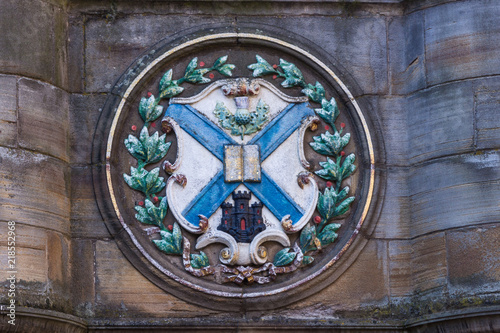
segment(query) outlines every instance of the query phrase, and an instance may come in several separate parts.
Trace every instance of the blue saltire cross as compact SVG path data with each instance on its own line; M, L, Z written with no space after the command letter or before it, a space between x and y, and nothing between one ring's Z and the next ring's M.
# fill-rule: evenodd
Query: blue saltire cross
M189 105L173 104L167 108L165 115L174 119L179 125L184 130L214 155L220 161L224 161L224 145L239 145L229 135ZM304 118L315 115L314 111L309 108L306 103L291 104L280 113L251 140L246 144L260 146L261 160L262 162L291 135L300 125ZM304 213L303 209L282 189L278 186L266 172L261 170L261 182L242 182L246 187L269 209L278 220L282 220L285 215L290 214L291 220L295 223L299 221ZM224 181L224 171L220 170L193 200L187 205L182 214L192 225L199 226L199 213L209 217L215 212L229 195L238 187L240 183L229 183Z

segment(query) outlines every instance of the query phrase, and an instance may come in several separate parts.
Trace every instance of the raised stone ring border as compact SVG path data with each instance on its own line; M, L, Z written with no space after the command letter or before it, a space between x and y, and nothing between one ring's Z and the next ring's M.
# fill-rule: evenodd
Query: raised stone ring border
M354 241L367 217L374 190L375 178L375 160L372 139L366 120L357 102L347 87L332 70L316 57L308 52L294 45L276 38L249 33L240 33L234 32L209 35L194 39L177 46L164 53L153 61L145 68L140 73L128 87L121 99L112 122L106 146L106 179L113 207L119 221L130 237L133 243L146 259L164 274L176 281L186 286L205 293L222 297L241 298L250 298L273 295L293 289L302 284L311 280L322 273L338 261ZM293 284L270 291L247 293L233 293L217 291L204 288L188 281L183 280L160 265L141 245L125 222L119 210L115 196L111 176L111 150L118 122L127 99L137 85L146 75L150 71L168 57L184 49L202 42L228 39L241 38L253 39L270 42L292 50L308 58L319 66L323 70L330 75L341 88L352 104L361 122L366 139L370 163L370 175L368 192L361 216L349 240L334 258L316 272Z

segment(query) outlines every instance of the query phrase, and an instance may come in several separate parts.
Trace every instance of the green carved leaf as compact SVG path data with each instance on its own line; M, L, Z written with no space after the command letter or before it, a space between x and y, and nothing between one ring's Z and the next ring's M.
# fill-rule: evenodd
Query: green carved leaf
M156 207L153 202L148 199L145 200L145 206L148 214L155 223L154 224L158 226L162 226L164 218L165 218L167 211L167 202L166 197L160 198L162 197L159 197L160 201L160 203L159 207Z
M247 68L254 71L252 75L255 77L263 76L264 75L276 73L276 70L264 59L260 56L256 54L257 63L249 65Z
M141 167L142 168L137 168L131 167L131 175L124 174L123 176L126 183L132 188L139 191L143 192L147 196L158 193L160 191L165 187L165 183L163 181L163 177L159 177L159 168L155 168L149 172Z
M329 224L319 233L318 238L321 243L322 246L325 246L329 244L333 243L338 236L336 232L341 226L340 224L332 223L333 224Z
M186 74L184 78L185 80L186 81L194 84L198 83L202 83L203 84L212 81L208 78L203 77L203 75L204 75L210 71L210 69L204 68L202 69L197 69L193 71L188 75Z
M314 242L314 240L316 237L316 230L314 226L308 225L307 226L303 228L299 239L300 241L301 249L303 253L305 253L312 250L316 250L316 246Z
M324 98L325 100L325 91L322 85L318 82L316 82L315 86L308 84L302 91L309 99L317 103L320 103Z
M191 75L191 74L195 69L197 67L198 61L197 57L194 57L189 63L186 68L184 77Z
M145 224L157 225L155 220L149 215L146 208L139 206L135 206L135 210L137 211L137 214L135 214L136 219Z
M230 64L226 64L222 66L218 68L217 67L217 71L221 74L227 76L232 76L232 70L234 70L235 66L236 65Z
M335 211L335 206L336 200L335 195L335 191L328 188L326 188L324 192L324 194L319 193L318 203L317 204L317 208L319 213L323 219L327 220L331 218L333 215Z
M354 197L349 197L337 206L336 210L335 208L334 216L339 216L344 214L349 210L350 204L354 201Z
M222 65L226 63L228 56L226 55L224 56L223 56L219 58L214 62L213 67L213 68L217 69L222 66Z
M353 154L349 154L345 159L340 169L341 177L342 180L348 177L353 173L356 168L357 167L353 164L355 160L355 155Z
M280 59L280 66L283 70L286 78L281 84L283 87L288 88L296 86L305 86L305 83L304 78L301 72L298 68L297 66L282 59Z
M151 122L155 120L156 120L161 113L161 109L159 113L159 115L158 110L155 110L157 105L156 106L156 101L154 96L152 95L151 97L147 98L143 97L140 102L139 105L139 112L144 122ZM156 118L154 118L154 117L157 113L158 115Z
M320 109L315 109L316 113L327 123L336 131L335 122L340 112L338 108L337 104L334 98L331 98L330 102L327 99L323 98L321 101L322 108Z
M310 256L304 256L302 261L302 265L306 266L307 265L311 264L314 260L314 258Z
M139 191L144 192L145 186L146 188L145 178L148 172L142 168L137 168L131 167L131 175L123 174L124 179L127 184L132 188Z
M160 81L159 87L159 91L162 92L170 86L172 85L172 77L173 73L172 68L165 73Z
M205 253L202 251L200 251L200 254L191 254L191 266L196 269L198 269L209 266L209 260Z
M139 139L131 135L124 141L125 145L128 150L133 156L139 160L142 160L145 165L148 164L157 162L163 158L166 154L171 144L170 142L165 142L165 134L158 138L158 132L156 132L151 136L149 136L148 128L144 126L140 133Z
M172 85L168 87L165 90L161 91L159 98L170 98L175 96L181 93L184 89L185 88L176 85Z
M291 263L295 258L297 253L293 252L289 253L290 248L284 248L275 255L273 263L276 267L285 266Z
M350 134L348 133L341 137L339 131L332 134L328 131L318 136L313 137L314 142L310 143L311 147L317 152L324 155L333 155L338 156L340 153L349 142L350 138Z
M174 223L173 229L172 233L161 229L160 233L162 240L152 240L153 243L162 251L168 254L182 254L182 235L179 227L177 223Z
M147 156L147 154L142 143L141 143L139 139L132 135L129 135L127 139L126 138L124 142L127 149L131 155L135 158L139 160L146 160Z
M315 172L315 173L322 178L329 180L337 181L340 173L339 174L340 169L338 164L334 162L329 158L327 156L327 162L321 162L319 163L321 167L323 167L324 168Z

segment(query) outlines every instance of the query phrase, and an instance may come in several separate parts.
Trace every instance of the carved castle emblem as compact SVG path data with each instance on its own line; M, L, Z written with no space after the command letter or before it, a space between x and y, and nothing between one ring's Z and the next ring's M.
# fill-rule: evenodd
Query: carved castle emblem
M135 207L137 221L155 226L147 230L158 250L170 255L181 255L184 268L196 277L219 275L218 282L270 283L279 274L289 273L313 263L315 254L335 241L340 224L334 223L335 218L346 213L354 199L347 186L342 187L342 181L354 173L354 154L346 155L343 150L350 140L349 133L342 135L344 124L336 125L339 110L333 98L329 99L320 83L306 84L301 72L295 65L282 60L279 66L272 66L257 55L257 63L248 66L254 77L273 75L283 78L282 87L302 87L304 96L294 97L286 95L269 82L260 78L225 79L214 82L193 97L173 97L183 92L182 83L202 84L211 81L204 76L213 70L230 77L234 66L226 63L227 57L218 58L211 68L198 68L197 58L191 60L182 79L172 80L172 69L166 73L160 82L159 97L151 96L141 99L139 112L145 124L138 137L131 135L124 142L127 149L138 162L136 167L132 166L130 175L124 173L124 180L129 186L145 195L144 203ZM313 177L304 153L304 136L308 129L315 130L320 116L332 129L314 137L310 145L316 153L326 157ZM174 163L164 160L170 145L165 136L150 132L148 126L162 115L162 130L176 135L177 155ZM215 263L203 250L215 244L223 244ZM176 221L169 226L163 223L169 209ZM146 165L162 161L162 167L149 170ZM185 233L197 235L193 248ZM159 104L161 99L170 99L165 112ZM316 178L325 183L325 190L321 193ZM312 109L309 102L318 103L322 108Z

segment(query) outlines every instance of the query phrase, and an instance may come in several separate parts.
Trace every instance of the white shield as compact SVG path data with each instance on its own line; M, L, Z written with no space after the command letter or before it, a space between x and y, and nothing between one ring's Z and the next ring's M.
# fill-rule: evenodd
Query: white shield
M307 97L296 98L285 95L265 80L253 80L252 85L258 87L258 93L248 97L248 110L255 110L260 100L268 106L267 120L259 131L246 135L231 135L231 131L222 127L219 119L214 112L218 103L222 103L233 115L237 110L234 98L223 91L228 85L241 83L239 79L217 81L195 96L188 98L172 98L162 123L173 129L177 137L178 151L175 163L165 162L165 170L172 174L167 183L167 198L173 215L185 230L202 235L197 239L196 248L200 249L214 242L223 243L228 247L222 250L219 257L222 263L245 265L252 264L261 265L267 261L267 251L260 245L265 242L275 241L286 247L291 245L287 233L299 232L310 219L315 209L318 196L317 184L306 169L309 165L305 159L303 150L304 132L316 119L314 111L307 106ZM224 203L234 204L232 193L239 191L251 193L250 203L263 202L262 215L265 230L261 231L248 242L240 242L228 233L217 229L222 221L223 211L220 206Z

